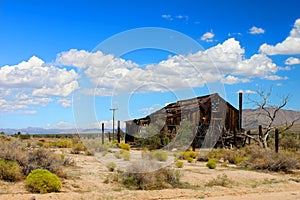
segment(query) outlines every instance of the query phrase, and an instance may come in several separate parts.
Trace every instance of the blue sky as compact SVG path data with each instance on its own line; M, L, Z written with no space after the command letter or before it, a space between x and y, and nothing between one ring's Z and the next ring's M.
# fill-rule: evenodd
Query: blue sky
M23 1L5 0L0 2L0 128L17 128L36 127L53 128L98 127L98 123L105 122L107 127L111 127L111 107L117 107L116 118L122 120L144 116L168 103L183 99L204 95L213 92L220 92L223 97L237 107L237 92L242 91L251 95L260 88L266 90L273 88L273 103L278 103L278 96L290 94L291 98L286 108L299 111L300 86L300 4L298 0L250 1L172 1L168 0L134 1L115 1L109 0L91 1L87 0L43 1L33 0ZM251 104L243 104L247 108L253 108Z

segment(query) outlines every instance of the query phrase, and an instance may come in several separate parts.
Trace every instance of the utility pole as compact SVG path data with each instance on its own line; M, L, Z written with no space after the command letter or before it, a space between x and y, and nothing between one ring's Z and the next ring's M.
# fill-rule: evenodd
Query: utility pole
M112 117L113 123L112 121L113 127L113 142L114 140L114 129L115 125L114 127L115 115L115 111L118 109L116 108L112 108L109 110L111 110L113 114Z

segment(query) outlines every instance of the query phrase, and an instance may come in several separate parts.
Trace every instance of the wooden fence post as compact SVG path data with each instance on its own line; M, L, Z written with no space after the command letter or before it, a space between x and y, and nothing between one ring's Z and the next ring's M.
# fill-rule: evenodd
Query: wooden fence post
M249 146L251 143L251 139L252 138L248 137L248 142ZM250 135L251 133L251 131L249 129L247 132L247 135Z
M119 144L120 142L120 135L121 137L120 128L120 122L118 119L118 125L117 134L117 138Z
M102 123L102 144L104 144L104 123Z
M277 128L275 130L275 152L278 153L279 147L279 132Z
M261 142L263 137L262 132L262 127L263 126L259 125L259 138Z

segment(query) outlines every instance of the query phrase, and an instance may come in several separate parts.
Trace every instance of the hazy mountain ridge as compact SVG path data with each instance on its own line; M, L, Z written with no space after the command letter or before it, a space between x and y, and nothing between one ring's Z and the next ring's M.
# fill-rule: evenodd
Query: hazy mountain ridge
M268 123L268 118L264 115L264 111L260 109L246 109L244 110L243 111L243 117L242 125L244 129L248 130L253 129L257 129L259 125L263 125ZM278 126L286 124L291 124L294 120L299 119L294 123L296 124L300 124L300 112L299 111L287 110L279 110L274 121L274 126ZM272 113L274 112L274 109L269 108L271 109L268 110Z
M28 127L26 128L17 129L9 128L0 128L0 132L4 132L6 134L14 134L20 132L23 134L27 134L25 133L32 134L69 134L74 133L72 134L83 133L97 133L101 132L101 129L74 129L76 128L70 129L50 129L38 127ZM105 129L105 132L112 132L112 130L110 129Z

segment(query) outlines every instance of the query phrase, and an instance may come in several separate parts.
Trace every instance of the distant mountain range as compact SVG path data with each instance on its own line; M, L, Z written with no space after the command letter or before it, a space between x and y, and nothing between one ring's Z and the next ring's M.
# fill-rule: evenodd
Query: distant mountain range
M243 115L242 119L243 119L242 123L242 127L247 130L256 129L257 129L259 125L263 125L268 123L268 118L264 115L259 113L265 113L265 112L259 109L246 109L244 110L243 111ZM294 123L296 124L300 124L300 112L295 111L291 110L279 110L276 115L276 117L274 121L274 126L278 126L287 124L291 124L294 120L299 119ZM270 113L274 113L274 109L269 109Z
M26 128L19 129L5 128L0 128L0 132L3 132L8 135L13 134L20 132L23 134L27 134L25 133L32 134L67 134L78 133L82 134L87 133L99 133L103 130L99 129L59 129L49 129L38 127L28 127ZM105 133L110 132L112 132L112 129L104 129Z
M0 128L0 132L3 132L7 134L12 134L20 132L23 134L29 133L30 134L52 134L75 133L98 133L102 131L99 129L49 129L37 127L27 127L29 128L18 129L4 128ZM258 109L247 109L243 110L243 118L242 125L244 129L249 130L253 129L257 129L259 125L261 125L266 124L268 120L264 115L260 115L261 111ZM276 126L283 125L287 123L289 124L296 119L300 118L300 112L296 111L288 110L280 110L277 114L277 116L274 122L275 127ZM105 129L105 132L112 132L112 129ZM295 123L296 124L300 124L300 119Z

